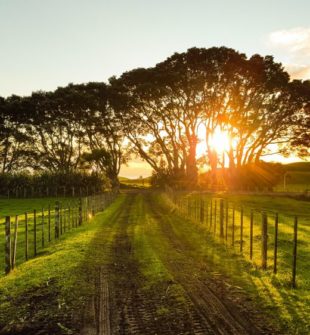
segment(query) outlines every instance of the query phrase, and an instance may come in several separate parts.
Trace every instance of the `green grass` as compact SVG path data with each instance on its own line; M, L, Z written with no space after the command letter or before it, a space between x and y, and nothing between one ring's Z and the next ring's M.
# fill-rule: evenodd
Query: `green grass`
M284 165L286 172L286 187L284 187L284 175L280 182L274 188L274 192L304 192L310 190L310 162L298 162Z
M227 289L230 296L237 301L240 297L251 305L258 308L258 318L261 310L268 314L275 315L274 322L280 319L288 334L307 334L310 330L308 317L310 312L310 298L307 280L309 276L308 269L298 273L298 289L292 290L288 284L289 277L285 277L285 271L273 275L270 267L266 273L258 269L260 250L257 238L255 244L253 262L249 262L247 238L248 232L248 208L276 209L284 213L281 224L283 242L292 227L287 213L309 213L309 203L278 197L243 196L227 195L228 200L237 208L236 212L235 249L212 236L208 231L206 221L202 224L186 218L184 214L177 212L167 197L151 193L137 195L122 195L102 213L96 215L90 224L86 224L62 236L59 241L55 241L37 257L19 266L10 275L0 278L0 326L14 324L39 324L46 321L51 333L74 334L79 329L86 303L94 292L94 283L99 267L106 265L112 270L117 266L121 272L123 264L117 265L121 260L112 258L114 249L120 242L120 236L128 235L128 241L121 255L134 264L138 264L136 277L145 297L154 297L157 321L163 324L176 320L175 327L179 327L180 314L185 312L190 305L187 293L177 278L199 278L202 282L211 276L216 284L218 279ZM244 255L238 253L238 240L240 212L237 207L241 204L245 207L244 228ZM309 223L301 223L302 233L298 252L304 251L307 258L309 254L308 243ZM255 219L255 237L259 237L260 218L259 213ZM171 271L171 265L176 262L185 266L179 268L180 274ZM283 255L279 255L279 267L282 261L290 263ZM130 199L133 203L128 211L125 205ZM112 273L110 281L119 281ZM280 247L290 248L284 242ZM206 203L210 200L210 196L205 196ZM169 226L171 236L167 235L169 231L165 229ZM270 243L273 232L270 228ZM300 272L302 263L297 263ZM125 248L130 245L130 252ZM272 223L270 215L270 227Z
M285 164L284 166L287 171L300 171L309 172L310 170L310 162L297 162L293 163Z
M4 326L29 324L34 327L44 321L44 326L52 333L73 334L75 329L80 325L85 304L92 291L93 282L88 279L96 264L89 262L89 255L95 255L94 260L102 260L104 250L100 248L90 248L90 244L98 234L103 244L107 245L111 239L110 228L114 223L113 218L125 197L120 197L102 213L96 215L89 223L82 226L61 237L58 241L54 241L41 255L22 264L7 276L0 277L0 328Z
M57 198L52 197L48 198L38 198L16 199L6 199L0 198L0 219L8 215L13 216L23 214L26 212L31 212L35 209L38 211L44 208L46 209L49 205L53 208L55 206L55 202L58 201L64 204L68 204L77 201L77 198Z
M36 209L36 216L37 230L36 242L37 254L45 252L45 248L48 244L50 238L52 242L55 238L55 202L58 200L63 208L67 207L67 209L61 209L63 224L65 223L67 231L72 229L72 226L77 226L78 210L78 200L75 198L41 198L39 199L15 199L1 200L1 205L3 216L0 220L0 245L4 246L0 250L0 275L4 275L5 261L4 245L5 243L5 217L6 215L11 217L11 235L12 247L13 245L14 233L16 218L16 214L18 220L16 252L16 266L18 266L26 260L26 255L25 251L26 247L26 221L25 214L27 211L28 233L28 258L32 258L34 255L34 209ZM51 205L50 214L50 226L48 223L48 206ZM70 225L69 222L69 205L70 207Z
M243 195L226 195L221 195L229 202L228 220L228 229L227 240L219 238L219 201L217 205L217 216L215 242L225 247L230 255L229 257L241 257L254 284L262 297L270 296L268 304L279 307L282 318L292 325L293 320L304 323L310 313L310 265L309 261L310 249L310 203L282 197ZM199 222L199 214L195 207L202 198L205 202L205 211L208 205L209 219L201 225L214 236L214 200L219 200L219 196L206 195L202 197L193 194L188 196L191 200L191 218L195 223ZM261 210L267 211L268 217L268 266L267 271L261 270ZM298 243L297 274L297 289L291 289L293 249L293 228L295 215L298 215ZM273 275L274 235L275 212L279 212L278 257L278 273ZM249 257L250 215L250 209L254 209L253 257L252 262ZM241 205L244 211L243 224L243 251L240 255L240 220ZM232 225L233 207L235 207L234 242L234 247L232 243L233 227ZM213 199L213 216L212 225L210 230L210 203ZM186 199L183 206L183 213L187 215L187 208L188 204ZM232 276L238 278L238 273L231 272ZM307 322L305 326L310 332L310 326ZM224 228L226 222L224 219Z
M302 171L297 171L291 170L293 171L288 171L288 173L286 179L286 186L285 188L283 182L284 184L283 178L280 183L274 187L274 191L277 192L301 192L310 191L310 172Z
M151 187L150 178L151 177L132 179L124 177L119 177L119 180L122 186L123 185L125 187L130 187L143 188L147 188Z

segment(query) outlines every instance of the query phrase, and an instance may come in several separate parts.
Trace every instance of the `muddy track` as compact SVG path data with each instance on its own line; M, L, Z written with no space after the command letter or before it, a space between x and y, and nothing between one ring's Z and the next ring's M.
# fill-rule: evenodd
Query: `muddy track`
M115 221L113 241L109 247L100 244L100 236L95 242L95 248L105 248L109 261L98 266L93 272L93 276L95 291L88 307L88 321L80 334L85 335L167 335L186 335L193 334L197 335L212 334L234 335L253 334L277 334L274 330L259 322L260 315L255 316L247 310L247 306L242 304L238 307L235 300L231 300L223 282L215 280L206 276L206 271L212 271L212 264L208 264L205 259L198 260L191 256L191 251L194 247L189 241L180 238L173 229L171 215L166 209L155 203L152 194L130 193L122 206L112 219ZM162 263L173 279L169 281L157 281L149 286L148 279L141 273L141 262L145 262L144 256L138 260L135 248L135 229L143 227L146 223L146 216L151 217L155 225L159 227L159 234L168 247L162 252L157 253ZM168 290L175 285L180 287L184 295L182 303ZM157 312L166 308L170 311L164 316L160 316ZM144 207L141 213L139 206Z
M114 219L116 223L116 232L112 246L106 251L109 255L110 260L109 263L96 269L97 274L95 277L95 293L87 308L87 319L92 321L85 324L83 329L80 335L104 335L117 334L121 335L130 334L164 334L156 324L156 306L160 306L160 301L156 302L154 298L146 293L141 288L144 282L144 279L140 272L138 263L133 254L132 239L131 232L139 218L135 214L131 214L131 210L135 205L137 194L132 192L127 198L125 202ZM97 247L103 247L98 244Z
M84 325L80 333L82 335L108 335L112 334L111 325L111 320L113 319L111 311L111 297L110 290L111 282L109 270L109 264L102 264L93 269L89 269L88 280L93 282L94 286L94 291L92 297L88 303L84 313L84 319L83 323ZM131 197L127 197L120 210L113 215L110 219L117 224L125 218L127 217L133 202L133 198ZM100 248L105 248L107 257L113 257L113 250L111 250L111 246L105 246L99 236L97 236L91 247ZM97 261L100 264L100 260Z
M113 291L112 300L113 307L112 310L113 315L112 322L112 334L155 334L154 329L154 321L156 321L154 305L154 301L141 290L144 279L139 269L139 265L133 254L132 238L131 233L138 218L130 213L130 209L125 210L119 225L112 250L112 261L109 267L111 291ZM135 203L136 194L130 194L131 204Z
M157 222L161 230L164 237L168 240L171 247L171 254L178 253L178 257L170 258L163 257L162 260L174 277L177 282L183 286L194 306L196 311L199 315L202 323L200 326L206 333L213 334L233 334L237 335L246 334L276 334L277 332L264 324L264 322L258 323L257 316L249 312L244 310L244 306L238 305L227 297L222 283L215 283L213 279L204 276L200 278L198 273L201 273L202 264L197 264L197 260L192 259L188 251L191 247L177 236L172 227L166 210L155 204L152 200L151 196L147 196L146 199L149 211ZM204 269L208 268L209 264L203 264Z
M137 259L134 252L134 231L137 224L144 225L145 215L133 214L127 208L119 223L118 228L112 249L112 260L108 269L109 275L109 280L111 327L111 334L127 335L130 334L153 335L177 334L179 335L194 334L212 334L211 328L206 332L205 328L201 327L201 323L200 316L187 305L177 300L173 295L169 293L169 288L172 282L157 282L152 286L147 285L147 280L141 272L141 265ZM162 316L157 312L166 308L170 310L169 315ZM132 206L134 206L136 195L131 195L132 199ZM143 196L143 206L145 206L145 201Z

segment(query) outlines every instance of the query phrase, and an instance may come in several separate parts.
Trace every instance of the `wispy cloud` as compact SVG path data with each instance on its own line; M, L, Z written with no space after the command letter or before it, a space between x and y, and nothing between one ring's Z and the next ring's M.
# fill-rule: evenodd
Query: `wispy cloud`
M281 30L275 31L269 34L268 39L268 43L271 48L280 52L284 54L287 60L284 65L293 78L304 79L310 79L310 28L302 27L297 27L291 29L285 30Z

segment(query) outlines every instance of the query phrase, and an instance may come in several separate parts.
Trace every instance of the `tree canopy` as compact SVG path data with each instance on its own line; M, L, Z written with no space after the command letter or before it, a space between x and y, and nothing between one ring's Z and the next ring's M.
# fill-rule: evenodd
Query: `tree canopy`
M153 67L135 69L124 73L118 78L114 77L107 83L72 84L58 88L53 92L34 92L31 96L0 98L0 163L2 173L21 171L27 169L66 173L77 171L95 171L105 174L116 187L121 165L127 161L130 154L138 155L152 167L156 174L185 179L190 186L197 185L199 166L209 167L214 173L219 168L229 167L230 172L250 164L258 164L263 157L279 151L285 154L291 150L303 157L310 157L310 81L292 80L279 62L275 62L272 56L247 55L225 47L207 48L192 48L182 53L176 53ZM217 133L230 139L220 153L212 143L212 137ZM203 143L203 153L196 150Z

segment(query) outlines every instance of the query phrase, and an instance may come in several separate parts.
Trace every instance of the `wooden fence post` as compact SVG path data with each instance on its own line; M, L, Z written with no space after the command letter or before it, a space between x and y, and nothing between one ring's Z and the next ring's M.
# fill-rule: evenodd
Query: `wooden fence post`
M275 275L277 272L277 260L278 242L278 213L276 213L275 218L275 224L274 241L274 267L273 271Z
M12 269L14 269L16 262L17 243L18 233L18 217L16 214L15 218L14 233L13 247L12 254Z
M41 228L43 229L41 231L42 235L42 239L41 244L42 242L42 248L44 248L45 241L44 238L44 218L45 220L44 215L44 208L42 208L41 222L42 226Z
M50 204L48 207L48 241L51 242L51 213Z
M210 207L210 218L209 231L211 232L213 221L213 202L211 198Z
M66 224L67 218L66 220L67 215L67 211L65 205L63 208L63 233L67 232L66 231Z
M82 224L82 219L83 221L82 214L82 200L80 196L79 201L79 226L83 225Z
M253 209L251 209L250 218L250 260L252 260L253 256L253 225L254 217L254 213Z
M295 216L294 221L294 233L293 250L293 259L292 276L292 287L295 288L296 288L296 277L297 259L297 242L298 224L298 218L299 217Z
M243 209L241 206L240 213L240 253L244 252L243 251Z
M25 214L25 258L27 262L28 259L28 216L26 212Z
M220 237L223 238L224 238L224 200L222 199L220 199Z
M232 246L234 246L235 238L235 207L233 206L232 221Z
M265 270L267 269L267 240L268 236L267 234L268 226L267 215L264 211L262 214L262 260L261 258L262 264L262 269Z
M216 232L217 220L217 201L215 200L214 215L214 236L216 236Z
M59 237L59 225L60 221L59 212L59 203L60 202L56 201L55 206L55 217L54 221L55 229L55 239L58 239Z
M5 219L5 273L8 274L11 270L12 265L11 250L11 221L10 216L6 216Z
M203 223L204 221L204 202L201 198L200 203L200 222Z
M37 239L37 223L36 210L34 210L33 214L34 216L33 221L34 219L33 223L34 221L34 242L33 240L34 246L34 256L38 255L37 254L37 247L36 243Z
M59 228L60 233L60 237L63 233L63 210L62 205L63 204L59 203L59 222L60 230Z
M225 213L226 217L225 215L225 238L227 244L228 234L228 219L229 213L228 202L226 199L226 204L225 209L226 207Z

